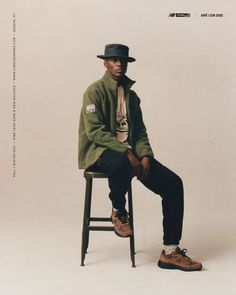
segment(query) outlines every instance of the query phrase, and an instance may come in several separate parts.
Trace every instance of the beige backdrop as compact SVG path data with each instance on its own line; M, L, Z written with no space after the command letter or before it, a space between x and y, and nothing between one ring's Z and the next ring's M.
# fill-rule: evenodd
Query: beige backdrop
M89 84L101 77L104 71L102 61L96 58L96 54L103 54L105 44L116 42L127 44L130 48L130 55L136 57L136 62L129 65L127 75L137 82L134 88L141 98L144 117L156 158L181 176L185 186L185 227L186 233L183 238L186 244L205 244L200 251L202 259L206 259L203 253L208 247L207 237L211 238L211 250L217 245L216 256L221 254L220 248L235 250L235 175L236 167L235 152L236 148L235 129L236 125L235 110L236 106L235 97L236 51L234 1L124 1L104 0L96 1L70 0L32 1L26 0L6 4L1 3L1 107L1 215L7 220L18 220L22 217L27 218L28 222L45 217L73 216L75 221L73 225L80 237L83 204L84 184L82 173L77 167L77 131L83 92ZM152 217L158 219L156 227L158 235L152 247L161 243L161 214L160 199L134 181L135 206L136 214L140 219L148 217L145 224L146 228L153 223ZM12 13L16 14L16 178L12 177ZM106 183L96 183L96 190L103 200L94 200L97 212L110 212L110 203L106 200L107 190ZM167 16L172 12L191 12L191 18L172 18ZM232 238L222 241L221 234L217 234L218 228L232 233ZM201 17L201 13L223 13L225 17Z

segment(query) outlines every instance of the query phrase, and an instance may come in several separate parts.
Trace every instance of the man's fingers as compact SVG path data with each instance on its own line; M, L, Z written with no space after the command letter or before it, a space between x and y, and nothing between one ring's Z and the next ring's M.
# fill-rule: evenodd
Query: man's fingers
M150 167L147 167L142 170L142 174L140 179L142 180L146 180L148 178L150 169L148 168Z
M141 165L137 165L136 168L136 175L139 180L141 178L143 173L143 169Z

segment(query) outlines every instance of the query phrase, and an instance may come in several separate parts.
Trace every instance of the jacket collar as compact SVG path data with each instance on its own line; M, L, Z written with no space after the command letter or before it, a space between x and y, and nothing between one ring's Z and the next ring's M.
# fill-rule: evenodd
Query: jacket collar
M118 82L113 79L112 78L109 72L107 71L106 71L103 77L103 78L105 82L111 90L116 91L116 90L118 86ZM122 80L122 84L124 88L130 89L135 82L135 81L130 79L125 75Z

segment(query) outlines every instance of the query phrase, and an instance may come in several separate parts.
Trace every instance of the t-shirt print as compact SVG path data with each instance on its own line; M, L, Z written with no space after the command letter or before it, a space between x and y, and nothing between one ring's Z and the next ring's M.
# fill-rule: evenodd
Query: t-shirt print
M118 89L118 97L116 115L116 122L117 120L116 128L117 140L124 143L127 143L128 146L127 138L128 140L128 129L129 131L128 119L126 110L126 106L124 98L124 90L122 86L119 86Z

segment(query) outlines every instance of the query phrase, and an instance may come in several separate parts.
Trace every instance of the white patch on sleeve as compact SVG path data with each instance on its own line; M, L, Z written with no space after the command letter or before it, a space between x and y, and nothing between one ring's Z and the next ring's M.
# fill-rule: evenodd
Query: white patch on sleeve
M87 105L86 108L86 113L96 112L95 111L95 105L93 104L89 104L91 105Z

